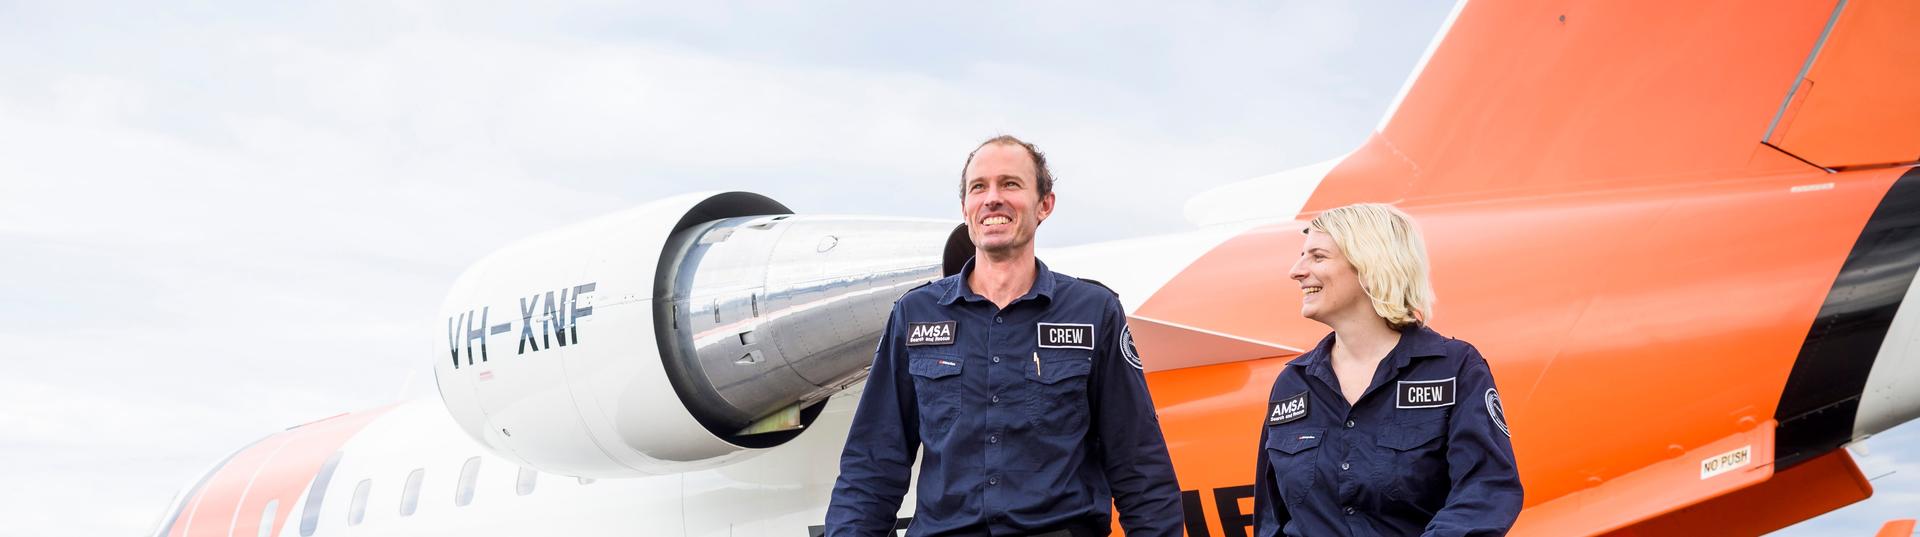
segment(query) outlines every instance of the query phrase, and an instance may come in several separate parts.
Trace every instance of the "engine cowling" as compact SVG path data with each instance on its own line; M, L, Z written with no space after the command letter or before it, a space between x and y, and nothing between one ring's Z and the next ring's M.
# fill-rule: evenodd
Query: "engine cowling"
M666 199L520 241L477 262L457 280L442 308L446 332L436 337L436 380L449 412L466 432L496 455L542 471L574 476L617 477L673 473L723 465L793 439L815 417L824 398L863 379L892 301L910 288L940 277L966 238L951 221L795 215L780 203L754 193L692 194Z

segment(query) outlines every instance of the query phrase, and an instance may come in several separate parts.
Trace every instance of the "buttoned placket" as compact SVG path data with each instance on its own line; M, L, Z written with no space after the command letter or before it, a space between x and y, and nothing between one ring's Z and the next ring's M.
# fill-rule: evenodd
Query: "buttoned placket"
M1024 368L1029 363L1018 358L1026 353L1027 347L1020 338L1031 331L1014 328L1027 324L1020 319L1030 319L1043 314L1044 304L1031 292L1012 301L1004 308L998 308L982 297L981 304L987 309L985 317L993 320L987 327L985 354L990 357L986 384L991 420L984 440L988 475L983 507L989 512L997 512L1004 509L1001 487L1002 476L996 472L1008 465L1011 448L1007 447L1006 431L1016 422L1020 412L999 406L1000 395L1014 389L1016 382L1026 382Z
M1341 505L1341 511L1347 515L1354 515L1357 511L1354 506L1357 500L1359 486L1351 469L1351 458L1357 446L1353 443L1356 436L1354 429L1358 424L1354 415L1354 405L1348 403L1339 388L1339 382L1332 372L1330 355L1309 366L1308 376L1319 382L1327 393L1331 393L1334 426L1328 427L1322 439L1319 460L1315 461L1313 471L1318 473L1325 463L1336 462L1341 471L1331 472L1336 496ZM1349 516L1346 520L1350 533L1358 534L1354 518ZM1360 401L1365 402L1366 395L1364 391Z
M984 382L989 404L985 414L987 426L984 431L984 459L986 476L982 499L983 512L1000 513L1006 509L1002 491L1002 477L998 472L1004 467L1008 449L1002 441L1002 436L1008 425L1005 416L1008 410L999 405L999 394L1006 392L1008 382L1004 364L1009 353L1000 343L1003 334L1005 310L997 308L990 302L983 299L974 306L981 309L983 323L986 330L983 352L990 357Z
M1335 426L1327 428L1326 437L1322 439L1320 462L1331 463L1339 470L1332 472L1341 512L1351 535L1372 531L1365 522L1365 517L1352 516L1360 512L1360 506L1363 500L1360 496L1362 473L1352 469L1353 458L1373 440L1357 431L1363 420L1379 420L1385 417L1357 412L1358 408L1365 405L1396 378L1407 364L1398 355L1401 350L1397 347L1379 362L1366 390L1353 404L1347 402L1332 368L1330 351L1309 367L1308 376L1315 379L1332 395ZM1319 471L1320 464L1316 463L1314 471Z
M1004 344L1014 310L1024 298L1017 299L1005 308L999 308L979 295L970 295L960 302L979 313L986 331L981 352L987 359L986 374L982 377L983 391L987 395L986 426L977 441L982 442L986 475L982 495L982 508L985 512L996 513L1004 510L1003 477L998 471L1006 467L1011 450L1007 443L1006 431L1011 425L1010 410L1001 405L1000 395L1010 389L1012 380L1024 378L1017 372L1008 369L1021 361L1006 359L1019 353Z

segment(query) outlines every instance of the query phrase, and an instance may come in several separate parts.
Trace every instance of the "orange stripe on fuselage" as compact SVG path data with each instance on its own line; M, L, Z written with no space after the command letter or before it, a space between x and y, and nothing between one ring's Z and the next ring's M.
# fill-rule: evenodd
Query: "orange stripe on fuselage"
M226 535L234 520L238 504L244 496L248 485L262 468L269 464L291 437L285 433L272 436L234 455L209 478L187 508L188 512L178 519L170 535L176 536L199 535Z
M389 406L344 415L301 426L273 435L235 455L209 478L194 498L184 504L187 511L177 518L168 537L227 537L231 535L259 535L263 512L270 501L279 500L273 519L275 527L269 535L277 535L290 516L298 513L297 504L324 462L370 422L393 407ZM322 525L341 524L345 521L322 521ZM346 501L342 497L328 501Z

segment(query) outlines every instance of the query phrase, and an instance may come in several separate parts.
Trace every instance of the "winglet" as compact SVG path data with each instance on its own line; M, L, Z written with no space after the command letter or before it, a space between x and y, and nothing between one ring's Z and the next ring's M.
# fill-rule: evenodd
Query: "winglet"
M1886 522L1876 534L1876 537L1910 537L1914 533L1916 525L1916 519L1899 519Z

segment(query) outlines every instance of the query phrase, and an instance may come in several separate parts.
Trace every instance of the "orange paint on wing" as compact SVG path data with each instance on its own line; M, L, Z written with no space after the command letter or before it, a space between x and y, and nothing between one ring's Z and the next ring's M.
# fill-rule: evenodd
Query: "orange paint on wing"
M1775 475L1766 482L1701 503L1667 516L1608 533L1611 537L1638 537L1718 535L1760 535L1853 503L1872 495L1872 486L1844 450L1824 455Z

